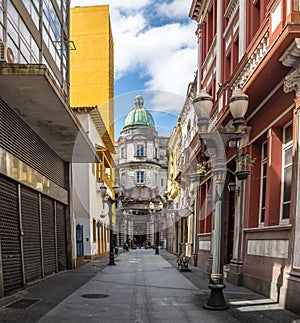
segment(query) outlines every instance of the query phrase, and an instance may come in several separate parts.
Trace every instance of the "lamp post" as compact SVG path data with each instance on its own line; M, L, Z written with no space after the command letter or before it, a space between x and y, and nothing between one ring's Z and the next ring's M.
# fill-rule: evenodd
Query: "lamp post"
M213 199L214 203L213 216L212 249L212 266L209 284L211 292L210 296L204 308L211 310L224 310L229 308L225 301L223 293L225 286L223 282L223 269L222 258L223 242L222 215L223 203L222 196L226 178L225 151L225 147L229 141L235 142L237 167L240 157L239 152L241 140L246 132L246 126L244 118L248 107L248 96L243 93L239 88L233 94L230 100L230 109L233 119L234 132L229 132L222 127L208 131L210 113L213 106L213 99L205 90L201 90L198 95L193 101L194 109L198 119L198 129L201 148L201 157L204 157L204 145L213 151L214 159L212 165L212 174L214 187L213 192ZM246 179L248 174L244 172L241 179ZM238 176L238 171L235 175Z
M149 209L151 214L153 214L154 212L155 219L154 228L156 225L155 237L155 241L156 246L155 251L155 255L159 255L159 219L158 219L163 208L163 203L160 201L158 204L158 211L157 209L155 213L155 207L155 206L153 202L150 202L149 205Z
M110 246L109 261L109 265L117 265L115 264L114 249L114 240L113 242L114 236L113 238L112 218L113 214L112 209L113 204L116 204L116 208L117 206L118 198L120 193L120 189L118 185L113 186L113 191L115 196L115 200L106 194L107 192L107 188L103 183L100 187L100 191L103 199L108 205L109 210L108 211L109 220L110 238Z

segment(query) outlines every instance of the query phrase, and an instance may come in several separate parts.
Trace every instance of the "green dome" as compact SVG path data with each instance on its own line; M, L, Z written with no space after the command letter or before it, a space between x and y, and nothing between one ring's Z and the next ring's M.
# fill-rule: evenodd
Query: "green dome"
M125 120L124 127L135 126L139 125L148 126L155 126L154 120L151 114L145 109L143 105L144 101L142 96L140 95L139 95L135 97L135 107L130 111Z

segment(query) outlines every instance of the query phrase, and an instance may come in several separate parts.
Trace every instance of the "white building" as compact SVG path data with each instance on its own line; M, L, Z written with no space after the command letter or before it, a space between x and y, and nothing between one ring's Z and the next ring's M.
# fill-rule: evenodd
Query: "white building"
M152 115L143 106L144 102L143 97L139 95L135 97L135 107L130 111L125 120L123 129L118 140L116 156L117 171L118 181L123 190L124 194L123 209L125 217L124 221L120 221L118 228L120 235L118 236L120 245L123 241L123 234L128 234L131 239L135 239L139 245L146 241L154 244L154 220L149 211L149 203L152 202L157 206L160 201L164 202L164 195L166 190L167 178L167 145L170 137L162 137L158 135ZM160 238L162 241L162 234Z
M77 238L77 261L80 263L83 259L93 259L98 256L105 254L109 249L109 227L108 204L104 202L99 189L103 182L110 190L113 179L113 172L112 157L109 151L113 150L113 144L105 131L105 126L97 107L82 107L72 108L75 110L84 130L88 135L98 152L100 163L72 163L73 176L74 210L76 224Z

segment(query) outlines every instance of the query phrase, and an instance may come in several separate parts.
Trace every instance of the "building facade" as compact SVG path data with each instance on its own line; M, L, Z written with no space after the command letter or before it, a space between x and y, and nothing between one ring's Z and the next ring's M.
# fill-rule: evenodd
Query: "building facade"
M118 181L123 190L124 195L122 208L124 212L124 218L120 223L118 227L119 236L118 237L120 246L124 241L124 232L137 242L139 246L143 245L145 241L153 245L155 241L155 218L149 209L149 203L152 202L157 206L159 202L165 203L164 195L166 190L167 180L167 146L169 138L159 136L155 127L153 118L149 111L144 107L144 98L139 95L135 97L135 106L126 117L122 131L118 140L116 151L116 162ZM164 232L164 217L160 218L160 232ZM165 238L162 233L160 237L161 242Z
M198 22L197 34L199 47L198 90L204 89L213 97L214 102L210 126L212 130L231 125L229 104L234 90L241 89L249 96L249 105L245 116L248 136L242 140L240 152L243 156L252 156L248 161L254 162L247 180L239 180L236 176L237 167L234 150L227 145L225 161L227 172L223 195L223 217L222 263L228 265L228 281L240 284L276 300L288 309L299 313L300 278L299 237L299 148L299 98L299 21L300 10L299 1L265 0L252 1L240 0L223 1L219 0L203 1L193 0L189 16ZM197 211L198 221L198 265L204 268L209 268L212 255L211 238L213 231L212 220L214 213L213 206L207 192L214 179L213 172L208 170L200 185ZM229 193L226 188L229 182L235 182L234 193Z
M114 110L113 101L114 89L113 85L114 79L114 61L113 40L109 15L109 6L71 7L71 38L74 43L75 50L71 51L70 58L71 62L70 73L71 86L70 91L70 99L72 107L81 123L84 130L95 146L99 159L99 163L73 163L74 195L74 211L76 220L77 236L76 242L77 246L77 259L79 263L83 258L92 259L108 252L109 234L109 219L107 205L104 201L99 188L103 182L111 193L114 183L114 163L113 159L114 149ZM112 222L115 226L115 218Z
M35 1L8 1L0 1L0 85L1 125L0 148L1 163L0 170L0 296L10 293L30 282L75 266L75 250L72 243L75 234L71 193L71 171L70 163L75 160L79 162L95 161L96 153L85 133L80 130L80 123L69 107L69 1L40 1L37 7ZM82 144L73 152L78 139Z
M196 95L197 87L197 74L194 81L189 84L187 91L186 99L170 138L168 149L168 185L167 189L168 207L168 212L167 216L168 220L167 233L168 233L167 246L168 251L173 253L180 254L190 257L195 256L195 242L197 221L194 212L194 205L197 198L197 191L192 183L190 175L196 173L198 161L196 157L199 146L197 123L196 117L192 106L192 102Z
M112 31L110 22L109 9L109 5L102 5L100 6L95 6L75 7L71 8L71 20L70 24L71 32L71 38L74 43L76 49L71 52L71 79L70 102L72 107L97 106L100 112L111 141L114 142L114 47Z

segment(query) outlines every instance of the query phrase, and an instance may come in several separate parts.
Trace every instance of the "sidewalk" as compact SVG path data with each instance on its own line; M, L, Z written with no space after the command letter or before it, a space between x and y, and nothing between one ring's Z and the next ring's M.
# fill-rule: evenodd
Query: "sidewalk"
M272 301L241 287L236 287L226 283L225 296L230 306L229 310L217 312L204 310L203 306L209 294L206 275L197 267L191 267L191 272L180 273L176 268L176 256L160 249L160 256L154 254L154 250L136 249L126 253L120 253L116 260L116 266L106 266L108 262L108 257L99 259L75 270L71 270L43 281L13 295L0 300L0 322L38 322L42 323L79 322L138 322L179 322L264 322L293 322L300 318L294 314L281 309ZM4 307L20 298L35 299L40 301L24 309L9 308Z

